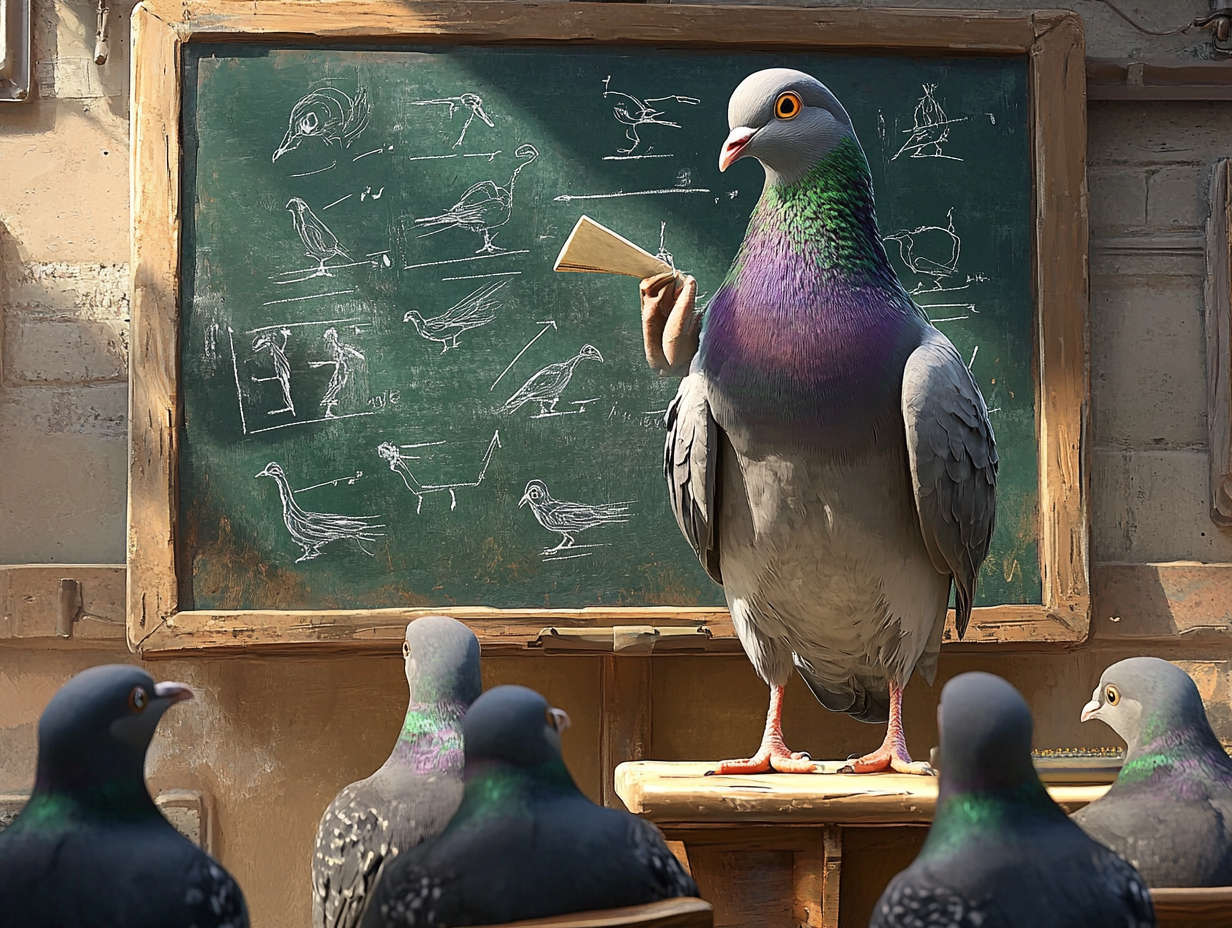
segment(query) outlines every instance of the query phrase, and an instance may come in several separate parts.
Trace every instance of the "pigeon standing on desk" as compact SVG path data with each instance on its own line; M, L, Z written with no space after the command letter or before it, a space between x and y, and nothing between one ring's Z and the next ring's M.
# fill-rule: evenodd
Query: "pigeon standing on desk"
M442 832L462 800L463 737L461 720L481 691L479 642L464 624L443 616L425 616L408 624L403 645L404 669L411 697L400 735L389 758L374 774L343 789L324 813L318 829L312 865L313 928L357 928L387 861Z
M1150 885L1170 887L1226 886L1232 884L1232 763L1210 726L1197 687L1187 673L1167 661L1143 656L1119 662L1106 669L1090 702L1082 709L1082 720L1100 719L1111 727L1127 742L1126 760L1116 781L1103 797L1075 813L1073 819L1092 837L1111 848L1135 866Z
M176 831L152 801L143 778L146 752L160 718L172 704L194 697L190 688L176 682L155 682L146 671L127 665L103 665L87 669L70 680L54 696L39 720L36 780L31 798L14 822L0 836L0 923L7 928L247 928L249 921L241 890L222 866Z
M794 666L823 705L867 722L889 722L882 747L854 763L857 773L884 769L928 773L907 752L901 721L902 690L914 671L933 679L951 586L955 588L958 633L962 635L971 616L976 580L993 532L997 457L984 399L957 351L912 301L890 266L878 231L868 165L844 107L824 85L800 71L773 69L752 74L735 90L729 104L730 133L720 153L719 169L753 156L765 167L765 185L732 268L704 314L698 351L667 414L665 473L677 522L710 576L722 585L743 648L772 690L763 742L753 759L721 763L717 773L812 771L812 763L785 747L781 726L783 690ZM687 357L668 357L656 342L666 325L688 332L681 315L692 312L692 284L674 297L668 274L642 282L647 357L664 369L680 370Z
M1146 883L1129 864L1088 837L1068 819L1041 784L1031 759L1032 717L1019 692L1001 678L985 673L967 673L954 678L943 689L939 710L941 769L936 808L926 842L914 862L892 880L875 907L869 928L1151 928L1156 922Z
M528 688L507 685L494 688L476 700L465 718L465 792L458 812L438 839L399 855L387 868L364 920L363 928L444 928L448 926L495 924L576 912L645 904L669 898L697 895L697 887L667 847L656 827L625 811L598 807L578 790L561 757L561 736L569 717Z

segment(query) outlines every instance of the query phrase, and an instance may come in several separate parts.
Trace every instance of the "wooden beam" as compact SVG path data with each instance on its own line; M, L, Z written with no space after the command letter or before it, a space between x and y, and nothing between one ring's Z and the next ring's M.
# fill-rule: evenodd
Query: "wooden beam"
M643 759L649 752L651 741L651 657L610 655L602 659L600 747L601 797L603 805L616 808L625 808L613 786L616 766L627 761Z
M1086 66L1088 99L1095 100L1166 101L1232 100L1232 62L1146 62L1127 59L1087 59Z

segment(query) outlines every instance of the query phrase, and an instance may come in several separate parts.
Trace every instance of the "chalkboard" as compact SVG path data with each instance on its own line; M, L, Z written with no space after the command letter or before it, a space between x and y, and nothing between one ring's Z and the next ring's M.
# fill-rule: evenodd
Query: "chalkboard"
M753 160L718 173L729 94L745 75L767 66L797 67L823 80L847 106L872 168L881 233L904 284L968 361L988 401L1001 456L997 533L979 581L977 604L1041 603L1035 306L1032 290L1032 160L1026 56L961 58L644 49L444 46L312 47L201 43L184 54L180 362L179 506L182 592L193 609L321 609L459 605L570 607L722 604L722 591L705 576L670 515L662 473L663 415L678 383L649 372L642 351L635 280L551 272L552 261L583 212L696 276L704 299L714 293L740 241L764 176Z

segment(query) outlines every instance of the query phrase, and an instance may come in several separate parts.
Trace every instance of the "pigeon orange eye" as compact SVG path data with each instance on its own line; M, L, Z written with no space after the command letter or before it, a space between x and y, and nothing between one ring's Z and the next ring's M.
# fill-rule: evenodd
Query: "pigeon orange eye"
M145 708L147 704L147 695L142 687L138 686L133 688L128 697L128 704L131 711L135 714L141 713Z
M1118 689L1112 685L1106 686L1105 695L1105 702L1111 706L1115 706L1119 703L1120 697Z
M787 91L779 95L775 103L774 110L775 114L779 119L788 120L795 118L802 109L802 101L798 94L791 91Z
M411 651L410 647L408 643L404 641L402 645L402 654L405 659L410 657Z

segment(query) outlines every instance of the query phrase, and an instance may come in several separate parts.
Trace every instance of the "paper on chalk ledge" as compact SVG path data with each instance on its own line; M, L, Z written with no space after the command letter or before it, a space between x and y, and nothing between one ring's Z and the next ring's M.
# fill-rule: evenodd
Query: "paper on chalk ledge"
M676 273L673 267L604 226L583 215L574 227L554 264L554 270L558 272L603 273L624 275L642 279L665 273Z

